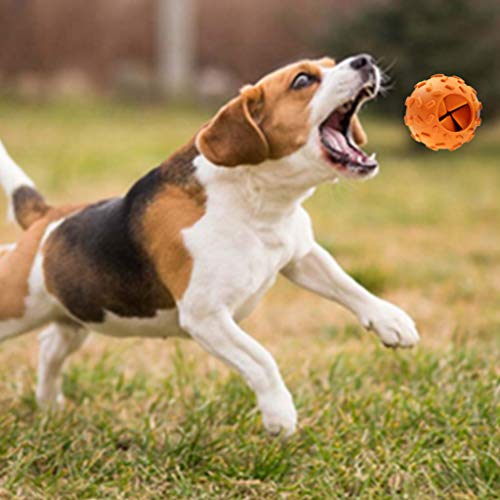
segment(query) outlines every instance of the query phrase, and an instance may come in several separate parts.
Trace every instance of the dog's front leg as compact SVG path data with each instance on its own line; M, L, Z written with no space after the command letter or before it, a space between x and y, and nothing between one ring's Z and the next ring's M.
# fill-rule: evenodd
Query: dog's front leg
M181 327L209 352L237 370L244 378L257 397L258 405L261 411L264 425L271 434L277 434L282 433L286 436L293 434L296 426L297 417L292 398L282 379L278 368L271 354L237 325L226 310L202 315L180 307L180 321Z
M318 244L315 242L310 252L303 257L290 263L282 272L289 279L295 283L326 298L337 302L353 312L367 329L375 331L380 338L384 345L391 347L411 347L419 341L419 335L413 321L406 313L396 306L371 294L346 273L342 269L332 256Z

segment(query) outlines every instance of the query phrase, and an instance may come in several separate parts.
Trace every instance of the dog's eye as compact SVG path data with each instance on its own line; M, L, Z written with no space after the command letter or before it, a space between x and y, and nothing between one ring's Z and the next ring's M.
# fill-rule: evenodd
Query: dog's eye
M314 75L302 72L295 76L295 77L291 84L290 88L294 90L299 90L309 86L314 83L318 82L318 78Z

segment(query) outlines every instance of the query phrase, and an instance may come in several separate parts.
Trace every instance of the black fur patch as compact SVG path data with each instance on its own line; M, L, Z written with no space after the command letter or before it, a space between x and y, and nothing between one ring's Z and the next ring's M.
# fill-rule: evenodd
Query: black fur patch
M193 182L192 176L194 169L192 162L198 151L191 145L139 180L124 197L105 201L90 206L64 221L51 235L47 243L44 263L48 289L59 298L72 315L84 322L104 322L106 310L123 317L153 317L158 310L175 307L175 300L159 278L153 264L141 245L140 220L144 210L153 199L158 190L166 184L186 186Z

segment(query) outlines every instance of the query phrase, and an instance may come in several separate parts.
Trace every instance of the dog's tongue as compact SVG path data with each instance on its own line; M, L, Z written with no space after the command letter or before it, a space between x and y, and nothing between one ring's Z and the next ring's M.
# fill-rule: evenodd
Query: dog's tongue
M350 146L345 135L339 131L331 127L330 120L322 130L322 134L323 138L331 148L345 156L351 162L359 164L367 163L369 159L367 155L362 151Z
M344 135L336 129L330 128L330 126L325 126L322 130L323 137L331 148L335 150L343 153L347 153L350 148Z

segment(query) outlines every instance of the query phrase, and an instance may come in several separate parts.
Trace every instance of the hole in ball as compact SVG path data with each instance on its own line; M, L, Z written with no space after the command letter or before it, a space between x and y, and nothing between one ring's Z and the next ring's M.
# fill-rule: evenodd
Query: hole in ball
M469 103L463 96L456 94L451 94L442 99L439 105L439 121L443 127L452 132L459 132L466 129L472 123L472 109Z

